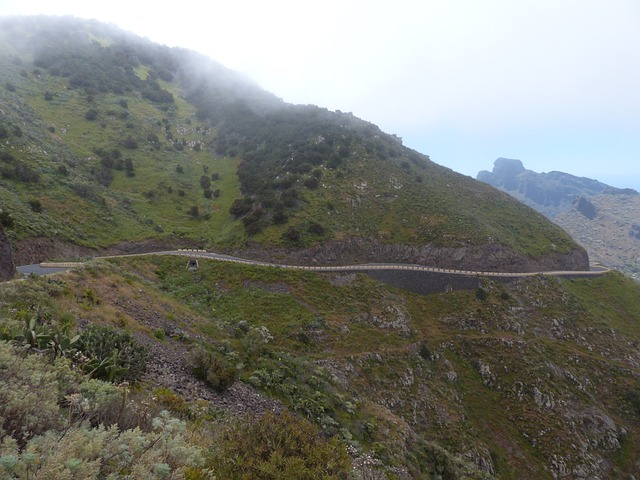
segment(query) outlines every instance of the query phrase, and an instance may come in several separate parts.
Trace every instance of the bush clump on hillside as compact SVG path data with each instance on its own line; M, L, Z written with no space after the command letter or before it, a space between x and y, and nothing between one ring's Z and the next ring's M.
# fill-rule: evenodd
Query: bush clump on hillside
M91 325L81 334L78 349L87 357L82 369L92 377L113 382L128 381L139 381L146 370L148 355L148 349L137 342L129 333L108 326Z
M204 381L215 390L219 392L223 392L233 384L237 377L237 371L234 365L231 364L222 353L209 351L201 348L198 348L191 353L189 357L189 361L193 374L199 379Z
M349 477L350 459L343 444L335 437L328 439L322 436L316 426L310 422L286 411L281 414L268 413L258 420L246 420L224 429L219 436L207 466L212 467L220 478L231 479L268 479L285 478L290 480L345 479Z

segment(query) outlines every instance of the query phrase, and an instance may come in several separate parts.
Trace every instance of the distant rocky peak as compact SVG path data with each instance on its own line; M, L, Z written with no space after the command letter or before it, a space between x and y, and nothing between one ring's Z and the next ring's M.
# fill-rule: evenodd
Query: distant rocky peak
M517 175L526 171L522 161L515 159L509 159L501 157L494 162L493 174L510 175Z

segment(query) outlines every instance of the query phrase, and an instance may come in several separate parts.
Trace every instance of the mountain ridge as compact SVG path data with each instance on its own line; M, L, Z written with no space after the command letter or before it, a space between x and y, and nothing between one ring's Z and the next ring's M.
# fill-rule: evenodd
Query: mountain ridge
M600 194L618 195L619 194L634 195L639 193L631 188L616 188L594 179L584 177L580 177L560 171L553 171L541 173L526 169L521 160L499 157L494 163L494 167L491 172L484 170L479 172L476 177L480 181L487 183L508 193L533 208L549 217L569 210L577 197L584 196L588 197Z

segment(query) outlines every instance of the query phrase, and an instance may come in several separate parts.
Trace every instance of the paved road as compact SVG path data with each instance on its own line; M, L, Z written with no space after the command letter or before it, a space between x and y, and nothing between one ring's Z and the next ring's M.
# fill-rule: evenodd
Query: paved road
M29 274L42 275L60 272L64 271L69 270L69 267L42 267L38 264L31 265L27 265L15 267L17 271L24 276L28 276Z
M201 250L183 250L166 251L127 255L113 256L120 257L151 255L177 255L198 258L205 258L242 264L288 269L315 271L361 271L384 270L396 270L429 272L454 275L511 278L527 277L539 275L568 277L585 276L598 276L608 272L608 268L598 265L594 266L588 271L559 271L525 272L518 273L510 272L493 272L449 269L412 264L380 263L373 263L353 265L331 266L320 266L286 265L240 258ZM33 265L18 267L19 272L43 274L61 271L83 264L80 262L74 262L60 263L50 262ZM114 258L112 257L96 257L100 258Z

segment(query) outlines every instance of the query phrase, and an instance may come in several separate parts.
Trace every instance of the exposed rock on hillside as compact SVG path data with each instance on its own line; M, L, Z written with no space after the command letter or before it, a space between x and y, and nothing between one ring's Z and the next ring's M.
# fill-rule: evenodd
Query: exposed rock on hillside
M592 219L587 219L579 204L572 209L556 216L553 220L586 248L592 261L602 263L610 267L618 269L636 278L640 278L640 195L613 195L602 194L591 197L587 200L595 211Z
M14 276L15 272L15 266L11 246L8 239L5 234L3 229L0 224L0 280L6 280L10 279Z
M312 264L348 264L373 262L378 263L385 262L415 264L465 270L514 272L527 272L553 270L589 270L589 259L585 249L579 248L567 254L553 253L537 258L527 258L499 244L493 244L452 248L437 247L432 245L416 246L382 244L375 239L355 237L298 250L290 249L275 249L265 250L260 248L236 251L235 254L252 258L260 258L266 261L276 259L285 263Z
M584 197L580 195L574 202L575 208L582 214L589 219L594 219L597 213L597 210L591 201Z

